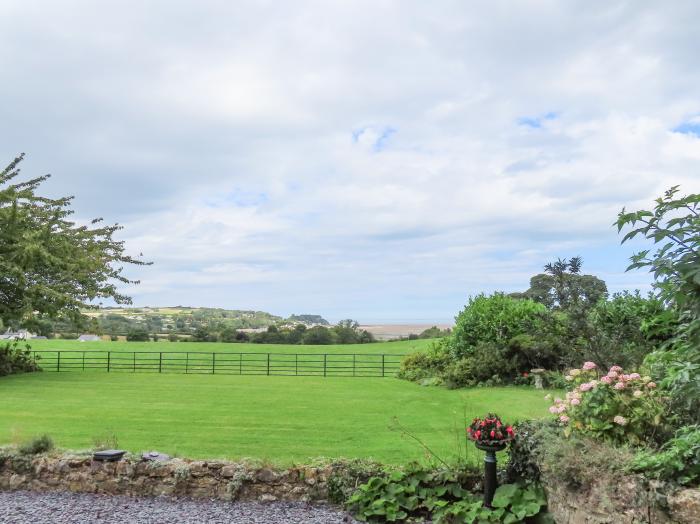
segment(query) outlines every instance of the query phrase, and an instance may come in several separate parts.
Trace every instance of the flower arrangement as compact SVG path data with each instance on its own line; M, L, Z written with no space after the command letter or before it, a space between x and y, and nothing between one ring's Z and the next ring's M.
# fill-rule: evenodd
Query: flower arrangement
M567 434L576 431L619 443L639 444L649 439L661 424L665 405L664 400L658 393L656 385L649 376L643 376L638 373L626 374L620 366L612 366L607 372L600 370L594 362L585 362L581 368L570 370L565 378L569 386L564 399L545 397L553 401L553 405L549 408L550 413L557 415L560 423L565 426Z
M474 418L472 422L467 428L467 434L468 438L479 444L490 446L496 446L503 445L513 440L515 434L512 426L504 424L500 418L496 414L490 413L484 419L478 418Z

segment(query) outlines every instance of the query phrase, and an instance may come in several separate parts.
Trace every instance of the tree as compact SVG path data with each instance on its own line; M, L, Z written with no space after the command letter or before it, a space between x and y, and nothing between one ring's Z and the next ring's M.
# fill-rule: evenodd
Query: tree
M127 341L142 342L146 342L150 339L148 331L145 327L135 327L130 330L127 335L126 338Z
M81 318L81 309L93 307L96 300L111 299L120 304L130 304L132 299L118 291L117 285L139 283L123 276L124 265L143 265L148 263L125 254L124 242L114 240L114 234L122 228L118 225L101 225L102 218L93 219L89 225L80 225L70 221L72 196L54 199L38 195L39 186L51 175L40 176L23 182L14 182L20 172L19 165L24 158L24 153L13 160L0 174L0 316L4 321L24 323L39 314L53 318L62 315L75 319Z
M654 209L629 212L623 208L615 224L620 232L624 228L632 228L622 239L622 244L640 235L658 246L654 252L648 248L633 255L628 270L647 268L653 275L655 280L654 287L659 298L677 310L679 323L675 336L660 350L648 356L646 362L662 380L662 386L671 394L676 410L688 423L700 423L700 194L691 194L680 196L678 186L674 186L655 201Z
M593 275L580 274L583 261L581 257L573 257L569 259L559 259L555 262L546 264L543 273L533 276L530 281L530 288L522 293L514 293L510 295L514 298L527 298L545 305L549 309L558 309L565 310L579 305L585 309L594 305L599 301L607 297L607 287L604 281Z

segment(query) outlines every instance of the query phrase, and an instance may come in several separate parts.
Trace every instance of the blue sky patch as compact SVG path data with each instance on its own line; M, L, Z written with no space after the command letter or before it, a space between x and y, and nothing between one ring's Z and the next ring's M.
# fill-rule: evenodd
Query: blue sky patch
M545 121L557 119L559 113L553 112L548 112L538 116L529 116L521 117L517 119L517 124L523 126L524 126L536 129L540 129Z

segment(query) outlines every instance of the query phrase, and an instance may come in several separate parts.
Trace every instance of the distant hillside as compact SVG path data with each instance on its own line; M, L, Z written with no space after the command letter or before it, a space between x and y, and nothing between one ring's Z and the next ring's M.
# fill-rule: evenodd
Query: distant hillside
M328 326L329 322L320 315L303 314L299 315L293 314L287 319L287 322L302 323L308 325L321 325Z
M173 307L122 307L104 308L82 311L90 320L87 326L77 327L68 322L54 320L51 331L58 333L93 332L108 335L125 335L134 330L145 330L149 333L164 334L190 335L199 330L219 332L225 330L252 329L266 328L271 325L280 325L302 323L309 325L329 323L319 315L294 315L287 319L263 311L241 310L230 310L218 308L201 308L181 306Z

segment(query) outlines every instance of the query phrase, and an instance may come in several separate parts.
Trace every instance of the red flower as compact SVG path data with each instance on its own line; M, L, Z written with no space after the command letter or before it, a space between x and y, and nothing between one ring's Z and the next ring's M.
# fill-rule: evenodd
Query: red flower
M509 435L513 435L513 428L511 426L507 426L506 429L506 431Z
M528 372L523 372L522 376L526 378L530 375L529 374Z
M477 430L475 434L476 438L479 439L481 435L481 431L479 430Z
M493 438L495 438L495 432L493 429L490 433L490 436Z

